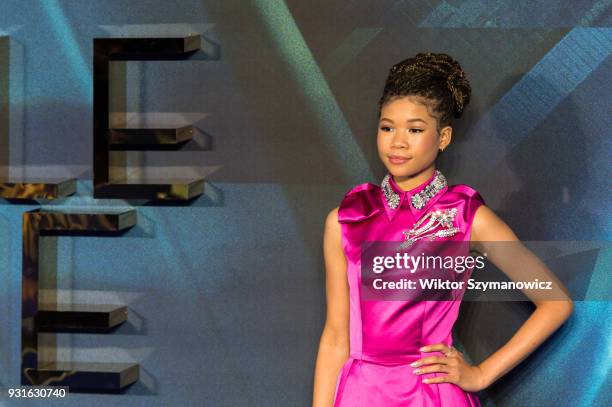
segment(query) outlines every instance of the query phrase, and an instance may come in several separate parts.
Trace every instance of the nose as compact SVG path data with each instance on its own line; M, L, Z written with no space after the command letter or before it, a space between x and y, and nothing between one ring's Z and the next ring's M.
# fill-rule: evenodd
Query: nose
M408 145L405 139L400 133L401 132L394 132L391 142L391 147L394 148L406 148L409 146Z

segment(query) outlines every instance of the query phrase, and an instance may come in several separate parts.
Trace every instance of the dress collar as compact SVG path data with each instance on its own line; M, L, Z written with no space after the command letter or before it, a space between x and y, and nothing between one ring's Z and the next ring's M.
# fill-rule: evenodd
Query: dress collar
M397 212L397 210L405 202L416 219L440 197L448 188L446 177L438 170L435 170L434 174L426 181L420 185L408 191L403 191L397 184L391 175L387 173L380 184L383 193L387 215L391 221Z

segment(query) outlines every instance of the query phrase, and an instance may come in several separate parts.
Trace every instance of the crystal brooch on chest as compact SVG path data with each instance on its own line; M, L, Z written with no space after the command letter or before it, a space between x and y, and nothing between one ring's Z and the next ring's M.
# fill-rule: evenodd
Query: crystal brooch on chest
M418 210L424 208L428 201L431 199L447 185L447 181L444 175L438 170L436 169L434 177L431 182L426 185L422 190L411 197L411 203L414 208ZM381 183L381 187L388 205L392 209L396 209L400 202L400 195L394 191L390 183L391 174L387 173Z
M431 241L441 237L449 237L455 235L460 229L454 226L453 222L457 213L457 208L449 208L451 209L438 210L429 212L416 222L410 230L402 232L405 240L398 248L399 251L411 247L418 239L426 239Z

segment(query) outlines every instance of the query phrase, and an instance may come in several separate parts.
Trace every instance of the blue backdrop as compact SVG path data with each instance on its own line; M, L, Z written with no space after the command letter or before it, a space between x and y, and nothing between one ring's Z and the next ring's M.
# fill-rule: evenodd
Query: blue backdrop
M0 5L0 35L11 37L10 134L3 148L10 150L10 167L27 175L78 176L78 194L49 204L64 207L130 206L126 201L92 199L92 41L94 37L202 35L203 50L187 61L131 62L115 67L125 72L126 93L113 96L113 112L126 112L129 123L195 123L197 135L184 152L129 152L126 157L131 175L193 174L207 176L206 193L188 207L138 207L138 225L120 238L58 238L58 280L68 299L101 300L129 303L131 320L114 335L59 335L60 357L73 361L134 361L141 364L141 381L122 395L73 394L55 404L262 406L309 406L314 362L325 313L322 237L324 217L354 184L380 181L385 172L376 155L376 105L390 65L422 51L445 52L459 60L471 81L474 96L465 116L454 128L454 141L440 164L451 182L471 184L523 240L610 240L612 234L610 168L612 14L609 1L433 1L327 0L119 1L3 0ZM611 303L577 301L574 315L543 347L479 396L488 406L610 406ZM0 310L0 360L0 385L5 388L20 385L21 214L36 207L0 202ZM529 304L473 304L465 304L457 331L458 340L474 361L480 361L503 344L530 312ZM612 257L609 251L600 251L588 275L608 278ZM594 278L586 284L601 284Z

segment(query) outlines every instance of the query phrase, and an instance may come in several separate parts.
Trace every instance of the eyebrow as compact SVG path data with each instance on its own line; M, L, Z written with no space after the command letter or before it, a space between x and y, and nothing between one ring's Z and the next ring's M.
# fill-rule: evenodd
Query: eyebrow
M406 122L417 122L419 121L424 123L426 124L428 123L424 120L420 118L415 118L411 119L407 119ZM386 118L382 118L381 121L385 121L385 120L390 122L392 123L394 122L390 119Z

